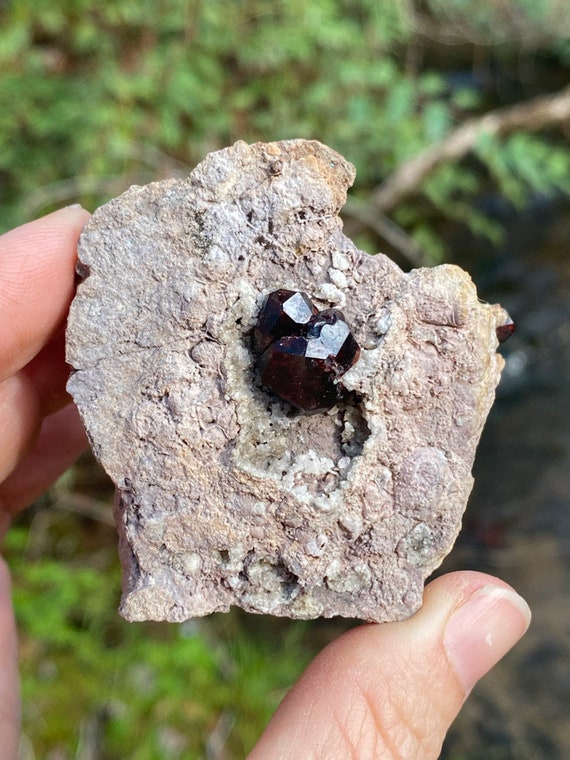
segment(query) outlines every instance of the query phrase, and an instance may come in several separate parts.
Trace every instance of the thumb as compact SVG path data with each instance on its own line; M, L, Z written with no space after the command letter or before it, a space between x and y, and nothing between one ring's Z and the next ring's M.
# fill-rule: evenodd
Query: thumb
M482 573L458 572L438 578L426 588L423 607L415 616L404 622L366 625L352 630L327 647L318 655L283 701L258 743L248 759L297 760L387 759L427 760L438 757L447 730L473 686L515 643L527 629L531 614L526 602L502 581Z

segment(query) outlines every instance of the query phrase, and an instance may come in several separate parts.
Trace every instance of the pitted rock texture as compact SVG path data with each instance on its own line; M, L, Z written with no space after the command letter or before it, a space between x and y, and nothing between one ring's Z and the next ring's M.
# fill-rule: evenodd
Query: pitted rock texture
M278 143L234 146L209 155L185 180L170 180L133 188L96 211L80 238L78 271L83 278L70 312L67 337L68 359L74 370L67 385L78 406L95 454L117 486L116 515L125 580L121 611L127 619L180 621L238 605L248 611L300 618L340 615L376 621L405 619L421 606L423 581L452 547L472 484L471 469L476 447L503 365L497 350L496 328L507 320L502 308L480 303L470 276L451 264L405 274L385 256L362 253L343 235L339 214L355 169L334 151L316 142L295 140ZM342 378L357 401L314 416L301 415L262 389L255 378L251 334L264 297L279 287L306 292L318 309L341 307L362 350L359 361Z

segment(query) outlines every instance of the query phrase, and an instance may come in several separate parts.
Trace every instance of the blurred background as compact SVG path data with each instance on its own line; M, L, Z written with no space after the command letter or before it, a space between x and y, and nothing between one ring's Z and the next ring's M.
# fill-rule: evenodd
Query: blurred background
M475 464L476 482L459 541L441 571L471 567L500 575L529 599L535 618L528 635L474 691L448 737L442 757L451 760L567 760L570 756L570 399L567 386L570 373L570 12L567 0L170 0L0 0L0 231L64 205L80 202L90 210L132 185L186 174L209 152L241 139L251 141L302 137L323 140L355 164L359 173L344 215L346 230L364 250L388 252L404 268L450 260L471 271L483 300L503 302L518 326L505 348L506 368ZM14 574L14 595L19 624L24 704L21 760L125 760L183 759L230 760L244 757L287 689L316 652L356 621L294 622L233 612L176 625L124 623L116 614L121 580L111 509L112 485L87 454L10 531L4 549Z

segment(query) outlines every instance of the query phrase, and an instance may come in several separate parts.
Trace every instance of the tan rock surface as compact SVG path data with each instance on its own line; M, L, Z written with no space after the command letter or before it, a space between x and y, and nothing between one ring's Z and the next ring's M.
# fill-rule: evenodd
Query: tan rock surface
M507 317L501 308L480 303L469 275L452 265L404 273L385 256L362 253L343 234L339 214L355 171L341 156L317 142L295 141L247 146L244 142L210 155L184 181L171 180L134 188L97 210L80 238L78 271L84 277L71 309L68 328L68 359L74 370L68 386L79 408L95 453L117 486L117 520L125 582L121 613L130 620L159 619L178 621L237 605L249 611L303 618L338 615L381 621L406 618L420 607L424 580L453 545L472 484L471 469L477 444L502 368L495 330ZM313 417L297 414L256 385L249 336L265 294L280 287L306 291L318 308L342 307L362 349L361 359L342 379L361 401Z

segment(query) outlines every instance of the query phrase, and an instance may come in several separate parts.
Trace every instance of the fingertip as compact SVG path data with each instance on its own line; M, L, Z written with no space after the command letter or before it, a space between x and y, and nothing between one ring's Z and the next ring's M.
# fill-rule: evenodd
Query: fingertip
M34 257L40 265L45 261L62 259L75 261L75 252L77 241L82 230L91 215L78 204L63 207L44 216L29 222L7 233L4 237L7 241L15 240L15 248L21 255L33 248Z
M61 219L66 219L70 221L76 222L82 225L90 218L91 214L79 203L75 203L58 209L43 217L43 219Z
M0 237L0 324L11 327L0 334L0 379L4 379L26 365L49 340L57 326L63 321L74 293L76 252L77 242L82 229L89 218L89 213L80 207L66 207L8 232Z
M73 204L56 210L36 219L32 220L4 233L1 237L2 243L8 248L19 248L29 240L35 241L46 235L51 236L54 229L56 238L63 238L68 230L77 237L85 224L89 219L91 214L79 204Z
M479 679L486 673L512 648L528 629L531 619L531 612L525 600L506 584L491 581L473 591L452 613L447 622L444 635L444 648L466 696Z
M438 577L425 588L423 606L412 621L427 628L430 620L444 622L441 632L442 646L465 699L478 680L494 666L516 643L525 633L531 621L531 612L525 600L510 586L500 579L485 573L473 571L459 571Z

